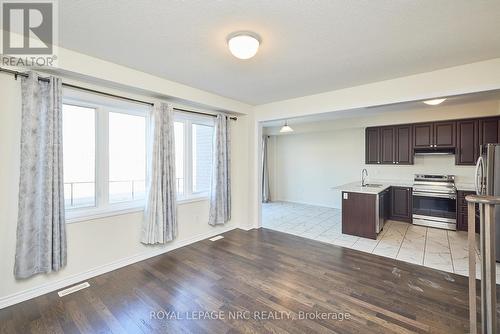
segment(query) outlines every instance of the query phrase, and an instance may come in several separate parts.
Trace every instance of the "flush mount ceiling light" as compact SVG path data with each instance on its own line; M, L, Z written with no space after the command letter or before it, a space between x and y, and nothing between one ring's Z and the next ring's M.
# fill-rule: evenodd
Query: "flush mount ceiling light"
M260 39L258 35L254 33L248 32L237 32L229 35L227 39L229 49L232 54L236 57L240 59L249 59L253 57L257 52L260 45Z
M289 126L288 127L287 121L285 121L285 125L280 129L280 133L287 133L295 131Z
M446 98L441 98L443 99L436 99L424 101L425 104L435 106L435 105L439 105L440 104L446 100Z

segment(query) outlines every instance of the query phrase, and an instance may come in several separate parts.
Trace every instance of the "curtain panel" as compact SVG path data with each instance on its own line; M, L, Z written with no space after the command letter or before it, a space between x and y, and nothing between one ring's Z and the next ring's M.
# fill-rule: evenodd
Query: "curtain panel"
M14 274L17 279L27 278L36 274L57 271L64 267L67 262L67 252L65 223L62 132L62 83L59 78L49 77L48 81L41 81L36 73L30 72L28 77L21 78L22 102L21 148L17 236Z
M214 226L227 223L231 218L231 183L230 168L231 152L230 148L231 144L231 140L229 122L229 118L223 114L218 114L215 122L213 142L213 165L211 186L210 193L210 203L209 224Z
M176 197L175 172L175 158L173 114L173 109L172 105L165 103L155 103L147 118L148 129L147 130L148 143L147 158L147 194L145 212L142 228L141 242L145 244L163 244L173 240L177 234Z

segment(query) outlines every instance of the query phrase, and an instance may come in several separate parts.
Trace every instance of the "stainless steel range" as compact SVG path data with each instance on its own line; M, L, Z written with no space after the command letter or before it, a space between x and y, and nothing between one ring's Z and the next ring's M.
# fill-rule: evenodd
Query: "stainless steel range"
M453 175L430 175L416 174L414 179L413 190L413 224L452 230L456 230L456 204L457 192Z

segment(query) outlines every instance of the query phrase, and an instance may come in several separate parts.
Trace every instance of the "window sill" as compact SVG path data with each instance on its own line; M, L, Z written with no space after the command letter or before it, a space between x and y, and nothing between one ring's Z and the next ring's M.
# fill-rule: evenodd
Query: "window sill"
M209 199L209 197L205 194L203 195L193 196L186 198L181 198L177 200L177 204L180 205L196 202L203 201L208 201Z
M66 215L70 218L66 218L66 223L68 224L98 219L109 217L116 216L144 211L144 205L139 205L141 206L136 206L132 207L119 209L115 208L112 208L104 210L93 210L77 212L67 212Z
M142 212L144 211L144 204L143 204L133 206L124 208L111 208L100 210L93 209L69 212L66 212L66 223L68 224L92 220L122 215L133 213ZM208 201L209 197L206 195L201 195L197 196L193 196L188 198L177 199L177 205L183 205L196 202L204 201Z

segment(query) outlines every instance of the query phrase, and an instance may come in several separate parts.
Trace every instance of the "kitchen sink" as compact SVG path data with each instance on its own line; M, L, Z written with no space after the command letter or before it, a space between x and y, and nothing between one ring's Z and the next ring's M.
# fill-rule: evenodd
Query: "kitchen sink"
M365 184L364 188L365 187L369 187L376 188L384 186L381 184Z

